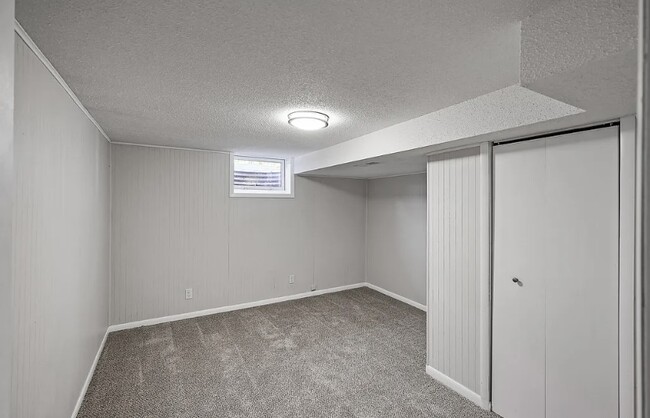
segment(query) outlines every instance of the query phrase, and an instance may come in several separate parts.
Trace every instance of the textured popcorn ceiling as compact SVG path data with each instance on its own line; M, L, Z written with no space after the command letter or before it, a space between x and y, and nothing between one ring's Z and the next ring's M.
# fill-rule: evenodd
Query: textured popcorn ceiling
M638 2L634 0L564 0L524 19L522 26L522 51L521 74L522 82L526 83L576 69L600 60L617 55L623 52L635 49L637 41L637 10Z
M252 155L295 156L298 172L339 176L368 177L422 171L424 154L448 142L472 142L510 138L614 119L635 112L636 78L637 0L288 0L266 1L234 0L117 1L95 0L17 0L17 18L113 141L231 151ZM331 115L330 128L313 132L298 131L286 124L286 114L297 109L318 109ZM381 164L364 165L375 160Z
M637 0L565 0L549 7L523 20L521 38L521 82L523 86L586 110L586 114L581 117L585 121L614 118L635 112L637 69Z
M475 143L482 141L514 138L612 120L635 113L637 69L637 0L564 0L546 5L521 21L520 54L521 60L520 85L501 90L502 94L490 93L397 125L301 156L295 161L298 172L327 176L371 177L419 172L425 169L425 154L445 146ZM379 163L369 166L363 164L368 161Z
M520 21L555 4L549 0L401 0L299 0L255 1L244 0L128 1L82 0L17 0L17 18L113 141L238 151L252 154L299 155L348 140L482 95L519 82L520 46ZM285 122L288 111L311 107L331 114L331 126L325 130L307 133L293 129Z
M410 160L410 156L422 156L433 149L436 145L467 139L485 140L485 136L493 133L574 115L582 114L583 110L566 104L517 85L513 85L414 119L299 157L295 163L296 172L320 175L333 175L351 177L377 177L400 174L404 172L416 172L424 170L425 159ZM365 165L366 161L372 161L377 164ZM338 166L324 170L320 168ZM399 153L409 152L404 155Z

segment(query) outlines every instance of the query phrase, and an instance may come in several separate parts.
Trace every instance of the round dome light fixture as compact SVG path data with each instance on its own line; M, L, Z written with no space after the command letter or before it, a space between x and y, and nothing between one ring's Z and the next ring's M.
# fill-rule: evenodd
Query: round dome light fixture
M324 128L328 126L329 116L323 113L315 111L296 111L288 114L288 123L294 127L303 130L316 130Z

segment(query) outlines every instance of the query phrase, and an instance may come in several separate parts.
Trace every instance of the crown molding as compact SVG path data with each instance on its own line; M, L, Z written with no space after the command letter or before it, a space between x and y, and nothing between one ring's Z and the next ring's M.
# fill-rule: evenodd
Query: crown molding
M15 32L25 43L53 76L74 102L87 117L91 121L106 140L110 143L110 139L102 128L85 107L76 95L36 44L16 19L15 22Z

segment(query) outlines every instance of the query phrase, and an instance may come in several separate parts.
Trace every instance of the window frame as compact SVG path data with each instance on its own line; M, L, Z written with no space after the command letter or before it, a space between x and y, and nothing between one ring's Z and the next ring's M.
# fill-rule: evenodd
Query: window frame
M253 157L230 153L230 173L229 177L230 185L230 198L245 197L268 198L294 198L293 171L293 163L292 159L288 159L265 157ZM284 189L280 190L256 189L249 189L237 191L234 182L235 160L237 159L253 161L271 162L275 163L280 162L283 168L283 179Z

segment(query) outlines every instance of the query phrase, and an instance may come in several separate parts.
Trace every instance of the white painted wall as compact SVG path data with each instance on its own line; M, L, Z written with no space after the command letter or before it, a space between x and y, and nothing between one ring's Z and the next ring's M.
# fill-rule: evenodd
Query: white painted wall
M110 200L109 175L109 144L32 51L20 38L16 36L15 111L15 169L16 179L13 234L14 355L12 385L12 417L70 417L108 325L109 217Z
M412 175L368 180L367 234L367 269L366 278L368 282L418 303L426 305L426 173Z
M310 291L313 282L321 289L363 282L365 274L365 234L366 186L363 180L295 178L295 198L229 198L229 155L223 153L177 150L112 144L112 262L111 323L117 324L283 296ZM184 300L184 288L193 288L193 300ZM295 274L295 284L289 285L289 274Z
M486 407L487 398L482 401L482 381L486 377L482 374L481 327L482 316L481 289L481 272L486 261L481 258L483 231L481 219L481 201L490 202L481 195L483 185L481 176L483 164L478 147L468 149L431 156L428 165L428 181L429 203L428 212L430 229L429 238L427 365L430 374L476 403Z
M13 128L14 104L14 34L13 30L14 14L14 0L0 0L0 418L9 418L11 414L10 388L11 384L12 337L12 281L11 277L12 267L11 261L12 247L12 241L11 232L12 226L14 175L13 160L13 145L14 141Z
M636 183L637 212L635 230L637 234L635 270L636 274L635 283L637 287L636 309L635 317L638 325L635 331L636 339L636 349L637 358L641 359L637 367L636 390L636 400L637 414L643 416L650 416L650 307L640 301L650 301L650 165L650 58L647 52L650 45L650 6L643 0L639 0L640 13L639 72L637 115L639 114L637 132L637 151Z

